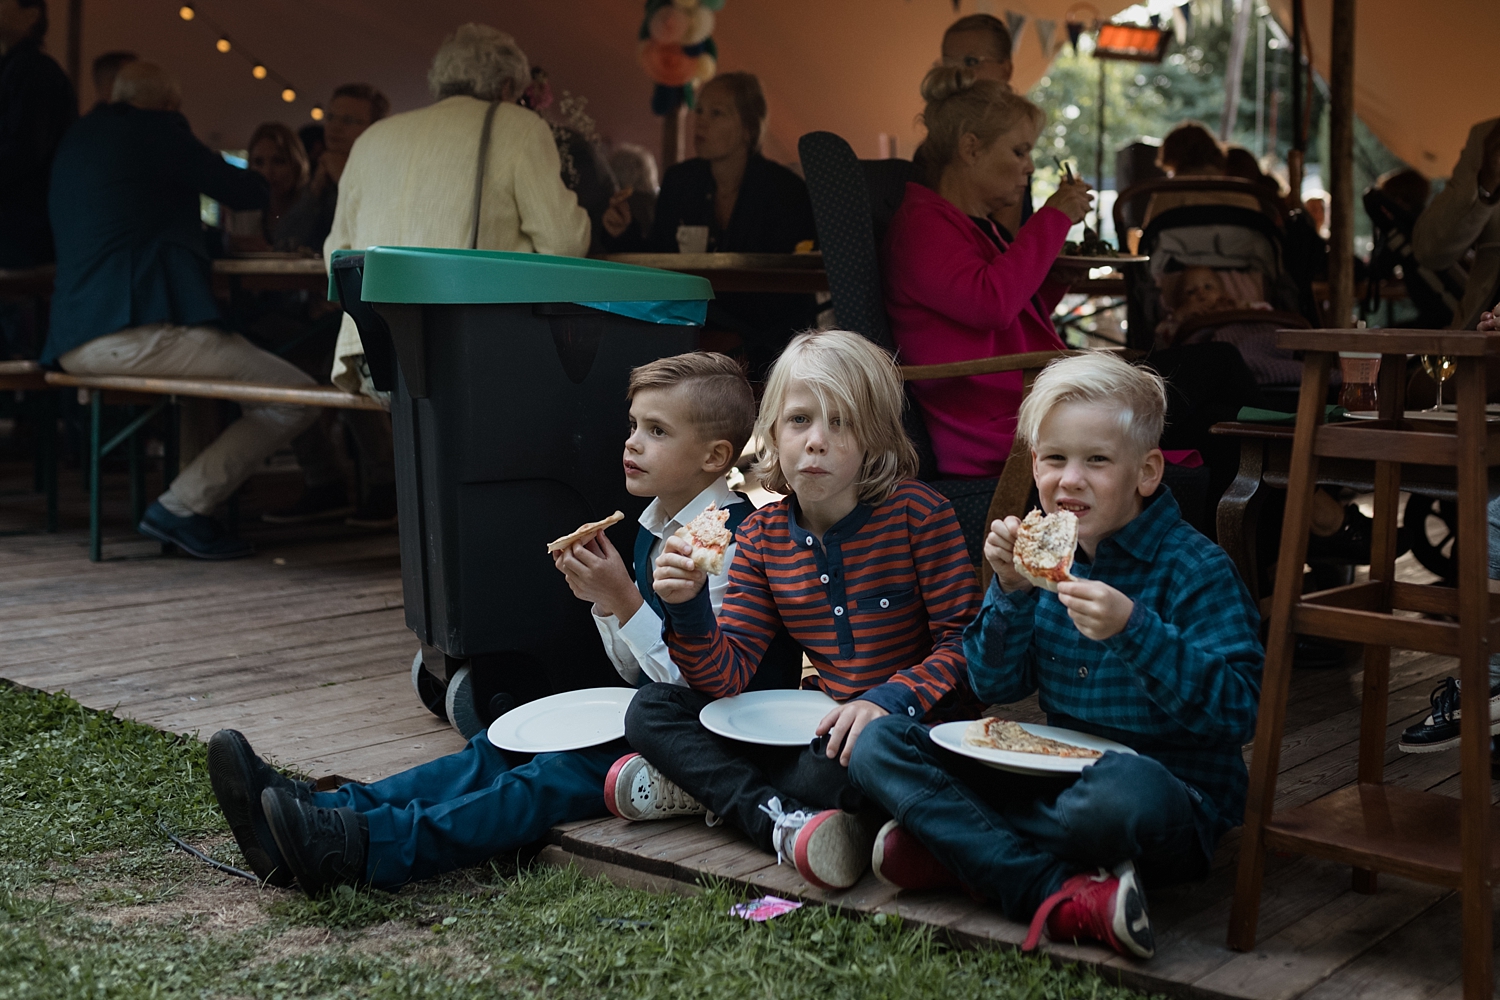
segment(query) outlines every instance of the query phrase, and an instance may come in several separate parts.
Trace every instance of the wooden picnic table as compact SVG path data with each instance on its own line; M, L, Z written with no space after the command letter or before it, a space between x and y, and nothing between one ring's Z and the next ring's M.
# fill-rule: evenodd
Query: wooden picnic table
M297 255L268 255L213 259L212 270L215 290L221 292L306 290L310 292L327 294L328 272L323 258Z
M696 275L708 279L715 292L810 293L828 291L828 280L821 253L803 254L741 253L627 253L603 255L600 259L612 262L655 268Z

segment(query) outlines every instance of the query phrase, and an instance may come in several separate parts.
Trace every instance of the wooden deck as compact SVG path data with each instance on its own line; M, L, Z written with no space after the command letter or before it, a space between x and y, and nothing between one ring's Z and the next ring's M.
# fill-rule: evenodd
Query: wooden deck
M76 473L65 473L61 533L42 534L42 498L28 493L29 467L8 463L0 474L0 677L39 689L66 691L84 703L176 732L208 734L226 725L238 728L275 760L314 775L341 774L365 782L458 749L463 742L418 705L407 680L415 639L404 627L395 536L337 527L274 528L257 523L258 511L296 495L294 476L262 476L253 481L244 505L245 532L261 548L255 559L217 564L165 557L126 524L123 477L106 504L105 563L94 565L86 559L86 512ZM1223 946L1238 833L1221 845L1212 875L1202 883L1150 892L1160 951L1150 963L1129 961L1094 947L1051 946L1055 958L1087 962L1137 988L1186 997L1331 1000L1459 997L1459 900L1442 890L1383 875L1377 895L1352 893L1348 869L1300 857L1270 857L1257 951L1239 955ZM965 896L897 893L869 877L847 893L821 893L729 831L689 821L631 825L610 819L569 824L554 831L543 860L576 864L639 887L684 891L702 875L867 912L895 913L965 943L1015 946L1025 930ZM1300 671L1294 679L1277 805L1298 804L1354 781L1360 676L1356 659L1343 669ZM1386 780L1457 794L1456 752L1411 756L1394 750L1401 728L1426 711L1429 690L1454 664L1444 657L1401 653L1393 657ZM1035 705L1015 706L1018 718L1036 712Z

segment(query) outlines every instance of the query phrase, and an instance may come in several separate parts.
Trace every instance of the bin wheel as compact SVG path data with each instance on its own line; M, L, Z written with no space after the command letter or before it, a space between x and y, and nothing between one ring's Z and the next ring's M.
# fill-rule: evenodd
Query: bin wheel
M1402 531L1405 536L1402 540L1423 567L1442 578L1442 584L1455 587L1457 581L1456 548L1457 520L1455 503L1426 496L1412 495L1408 499L1404 514ZM1429 525L1439 528L1440 539L1434 544L1429 535Z
M448 683L444 702L447 719L452 728L467 740L487 728L474 701L474 682L472 666L466 665L453 674Z
M440 719L447 721L445 701L445 684L430 671L425 668L422 648L419 648L412 661L411 678L413 688L423 706Z

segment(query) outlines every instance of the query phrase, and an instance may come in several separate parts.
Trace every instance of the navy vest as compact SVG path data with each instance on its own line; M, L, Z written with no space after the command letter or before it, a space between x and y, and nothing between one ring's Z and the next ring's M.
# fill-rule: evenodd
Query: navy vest
M767 650L747 690L795 688L800 684L802 657L801 646L782 628ZM663 603L652 587L653 567L650 553L658 537L642 525L638 530L634 552L634 570L637 587L645 602L665 624L667 618ZM756 508L743 493L734 492L741 502L729 504L725 508L729 513L725 526L733 535L739 526ZM642 684L648 680L643 673Z

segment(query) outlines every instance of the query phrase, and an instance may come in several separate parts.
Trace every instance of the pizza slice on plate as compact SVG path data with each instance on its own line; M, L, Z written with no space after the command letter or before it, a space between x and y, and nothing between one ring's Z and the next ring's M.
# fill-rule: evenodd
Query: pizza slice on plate
M707 509L675 532L675 536L688 542L692 547L692 559L695 566L710 575L723 574L725 553L728 547L733 541L733 534L725 526L730 512L711 504Z
M586 542L602 531L623 520L624 513L618 510L604 519L598 521L586 523L568 534L553 541L547 545L547 553L552 553L568 549L573 545L582 542Z
M1068 510L1060 510L1047 516L1038 510L1032 510L1023 520L1013 548L1013 564L1016 570L1035 585L1056 592L1058 583L1074 580L1069 571L1074 560L1078 531L1077 516Z
M990 717L985 717L972 722L966 729L963 740L966 745L997 750L1070 758L1096 759L1103 755L1099 751L1031 734L1017 722Z

